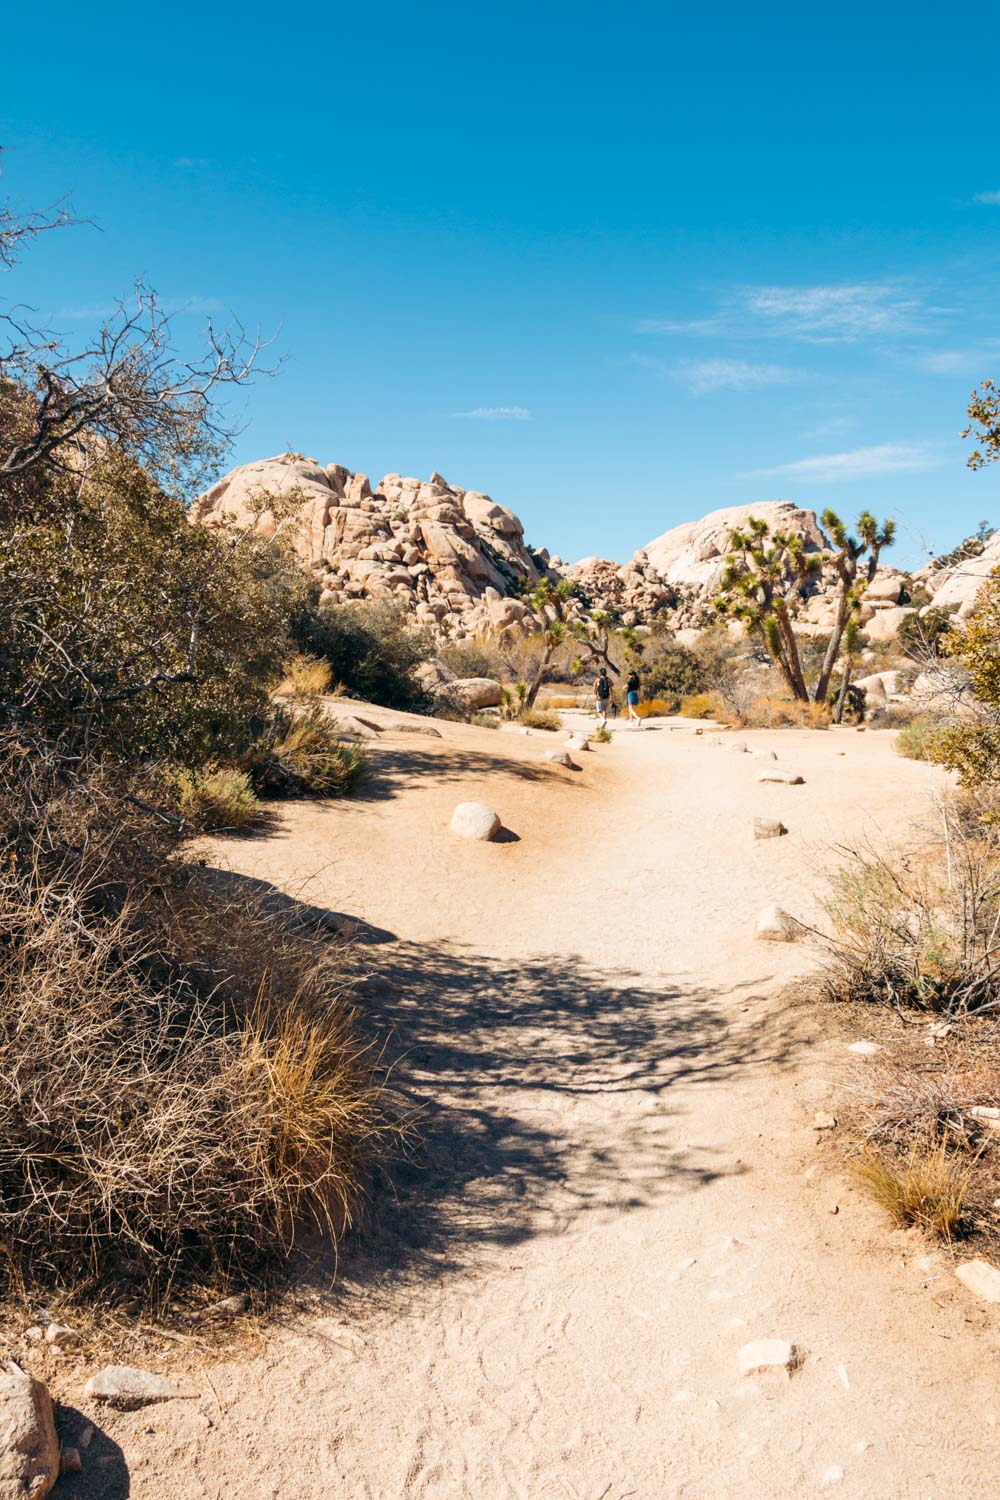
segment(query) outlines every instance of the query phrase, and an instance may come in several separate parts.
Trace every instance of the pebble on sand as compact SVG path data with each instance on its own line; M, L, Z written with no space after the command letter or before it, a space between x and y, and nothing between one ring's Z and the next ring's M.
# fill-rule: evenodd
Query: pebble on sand
M449 825L452 832L465 838L482 841L492 841L500 831L502 826L500 817L490 808L484 804L473 802L463 802L456 806Z
M872 1056L878 1053L882 1050L880 1044L871 1041L863 1040L850 1043L847 1050L855 1055L866 1056Z
M813 1123L813 1128L817 1130L828 1130L836 1128L838 1122L834 1115L826 1111L816 1111Z
M772 770L762 773L758 778L758 783L770 783L794 785L804 785L804 778L799 774L790 771Z
M739 1352L739 1367L741 1375L746 1376L767 1371L782 1369L789 1372L796 1362L794 1346L789 1342L778 1339L763 1339L753 1341L743 1346Z
M771 904L763 909L758 916L755 925L755 936L758 940L780 942L792 942L796 939L798 925L792 917L776 904Z
M568 752L551 750L544 753L544 759L548 762L570 769L579 769Z
M788 829L778 820L755 817L753 821L754 838L760 840L780 837L788 834Z

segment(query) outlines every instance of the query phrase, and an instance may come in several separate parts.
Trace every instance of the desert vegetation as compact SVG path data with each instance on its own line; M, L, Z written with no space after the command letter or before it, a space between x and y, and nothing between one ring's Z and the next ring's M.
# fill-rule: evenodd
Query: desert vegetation
M304 1227L336 1238L362 1202L366 1175L391 1131L381 1110L378 1076L346 994L343 948L320 931L295 931L188 855L191 832L244 827L259 815L259 796L342 795L364 769L357 749L342 744L322 710L301 703L330 672L330 632L307 670L290 660L315 591L280 541L246 529L192 527L185 502L227 438L214 401L220 389L249 379L260 351L236 330L208 333L205 359L188 363L173 351L170 328L152 293L142 288L89 347L70 349L5 315L0 363L0 806L0 1122L0 1265L9 1287L121 1296L138 1286L155 1301L191 1281L267 1279ZM5 218L1 249L8 262L48 223ZM289 681L292 703L279 707L271 694Z

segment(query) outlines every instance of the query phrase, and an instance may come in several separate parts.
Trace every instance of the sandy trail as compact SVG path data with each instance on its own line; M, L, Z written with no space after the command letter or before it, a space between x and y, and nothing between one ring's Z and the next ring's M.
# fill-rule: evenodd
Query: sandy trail
M1000 1459L999 1324L952 1281L946 1257L886 1225L824 1162L810 1122L849 1063L838 1026L775 994L812 962L808 951L753 941L753 916L770 899L809 918L829 845L847 837L893 835L926 808L936 773L894 756L887 735L784 733L741 737L805 775L804 787L758 785L763 763L695 736L690 727L619 733L574 775L540 764L548 742L447 725L443 741L387 736L372 798L347 807L291 809L271 838L225 847L224 859L241 873L368 922L379 981L365 992L373 1021L408 1051L397 1084L427 1106L425 1153L401 1174L399 1206L350 1262L332 1298L276 1332L264 1354L211 1371L217 1398L157 1412L106 1421L131 1470L131 1494L165 1497L229 1496L622 1500L628 1497L800 1496L822 1491L881 1500L958 1500L991 1492ZM517 841L470 847L446 833L453 803L477 794L494 804ZM773 1336L793 1341L805 1356L795 1376L740 1379L736 1356L747 1340ZM791 835L758 844L749 828L753 814L782 816Z

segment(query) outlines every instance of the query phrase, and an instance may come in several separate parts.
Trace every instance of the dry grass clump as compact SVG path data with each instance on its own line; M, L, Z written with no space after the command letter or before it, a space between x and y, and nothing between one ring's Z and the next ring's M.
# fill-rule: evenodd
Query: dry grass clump
M532 707L521 712L518 716L518 722L526 727L550 731L558 731L562 726L562 721L559 714L546 709Z
M179 812L187 828L194 832L213 832L234 831L251 826L260 819L261 809L248 773L235 767L209 765L198 771L176 768L166 772L166 780L176 799Z
M186 1280L248 1283L279 1265L302 1228L316 1228L335 1240L356 1212L373 1162L394 1135L381 1102L376 1060L364 1045L345 993L343 959L331 943L296 933L252 903L212 885L208 873L173 863L161 868L156 886L140 877L133 886L119 868L27 864L17 856L0 866L0 1264L24 1285L75 1295L143 1289L155 1303Z
M665 716L676 712L675 703L659 698L654 698L649 700L641 701L637 707L636 711L641 719L652 717Z
M328 661L305 654L294 654L283 663L284 676L274 691L276 696L286 698L314 698L329 692L332 678L331 666Z
M1000 1008L1000 850L996 838L954 801L941 807L939 829L920 846L906 851L851 850L849 860L831 877L831 891L824 905L833 931L821 938L827 955L820 979L828 998L862 1001L953 1014L992 1012Z
M831 710L826 703L805 702L768 695L760 695L741 708L734 721L734 727L749 728L779 728L786 727L816 729L827 729L833 720Z
M966 1206L973 1166L950 1153L946 1141L942 1139L914 1141L903 1156L867 1147L853 1165L853 1174L864 1189L900 1227L916 1226L940 1238L950 1240L960 1231Z
M565 694L560 695L548 695L540 700L538 706L544 710L571 710L580 708L585 706L589 700L584 696L576 696Z
M365 772L366 764L362 750L357 745L341 740L336 725L320 707L316 706L294 717L288 717L279 722L269 743L259 745L255 750L250 771L254 784L263 795L334 797L344 795L351 791Z
M930 715L919 715L899 729L894 746L897 753L907 758L928 761L937 759L935 752L941 742L943 727L941 720Z
M721 716L724 709L723 701L720 695L714 692L700 692L683 697L679 706L681 715L696 719L713 719Z

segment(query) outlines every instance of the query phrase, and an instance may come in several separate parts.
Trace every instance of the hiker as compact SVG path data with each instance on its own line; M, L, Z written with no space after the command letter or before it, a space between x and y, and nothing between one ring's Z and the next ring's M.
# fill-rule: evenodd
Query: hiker
M611 695L611 684L606 669L602 668L600 673L594 684L595 709L603 724L607 724L608 713Z
M642 719L637 710L640 699L640 679L634 668L629 674L626 684L626 703L628 720L637 724L640 728L644 727Z

